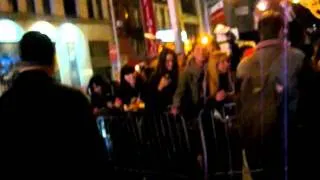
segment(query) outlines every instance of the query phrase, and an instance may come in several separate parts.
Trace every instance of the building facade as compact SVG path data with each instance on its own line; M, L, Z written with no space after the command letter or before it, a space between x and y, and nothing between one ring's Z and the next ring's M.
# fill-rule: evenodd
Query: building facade
M110 66L108 44L113 41L112 28L110 22L110 16L108 4L108 0L0 0L0 59L8 58L12 59L17 59L17 43L25 32L32 31L39 31L44 34L48 35L55 44L56 50L56 56L58 68L57 78L64 84L79 87L86 86L93 73L107 74ZM2 62L2 69L7 62ZM2 73L5 74L5 69Z
M180 24L181 29L186 31L189 38L190 37L195 36L199 34L200 28L200 24L202 23L200 19L201 12L196 8L196 4L199 0L180 0L182 1L177 1L177 13L179 17L178 17ZM166 29L170 29L171 25L170 22L169 9L168 5L167 0L154 0L154 8L157 25L157 29L159 30Z

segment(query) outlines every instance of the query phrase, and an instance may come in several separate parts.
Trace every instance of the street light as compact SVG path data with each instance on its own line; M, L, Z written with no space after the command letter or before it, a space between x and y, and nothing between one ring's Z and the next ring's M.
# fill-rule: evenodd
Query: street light
M260 0L257 4L256 6L259 11L266 11L268 8L268 2L264 0Z
M201 39L201 44L203 45L207 45L209 43L209 39L208 36L203 36Z
M299 4L300 2L300 0L292 0L291 2L294 4Z

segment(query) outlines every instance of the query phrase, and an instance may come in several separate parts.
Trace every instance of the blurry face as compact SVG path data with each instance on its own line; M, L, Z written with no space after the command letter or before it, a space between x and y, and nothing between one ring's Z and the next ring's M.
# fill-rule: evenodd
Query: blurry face
M173 64L174 58L172 54L167 54L166 58L166 62L165 65L166 63L166 68L168 71L172 71L173 69Z
M200 45L196 45L196 46L193 53L195 59L197 64L200 65L204 65L207 61L209 56L209 52L207 47L205 46Z
M131 74L124 75L126 76L124 77L125 79L132 87L135 86L136 81L135 76L132 72Z
M98 85L94 84L93 85L93 89L94 93L98 94L102 94L102 87Z
M217 64L217 68L219 72L219 73L224 74L228 72L230 64L229 60L222 60Z

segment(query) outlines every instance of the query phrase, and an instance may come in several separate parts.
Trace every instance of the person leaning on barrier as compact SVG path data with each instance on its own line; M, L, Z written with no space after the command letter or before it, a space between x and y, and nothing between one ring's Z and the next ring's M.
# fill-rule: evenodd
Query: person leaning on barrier
M172 104L172 98L174 94L177 87L178 81L179 69L178 64L177 57L176 53L172 50L168 49L164 49L160 54L157 68L155 72L152 76L150 80L149 87L150 88L147 106L151 106L148 108L153 111L161 112L165 112L167 110L168 106Z
M19 70L19 75L14 81L12 87L0 99L0 113L1 117L0 126L0 138L1 146L0 155L2 170L3 173L10 172L10 178L14 176L11 172L17 172L25 178L28 176L34 177L42 173L46 175L55 176L70 175L74 178L89 175L92 177L99 175L105 167L105 150L103 141L99 134L88 99L78 90L66 87L58 84L52 79L55 49L53 44L47 36L38 32L31 31L25 34L19 44L21 58L24 64Z
M192 119L196 117L204 105L204 101L207 96L206 87L203 86L206 84L206 65L209 58L209 54L208 47L199 43L195 47L193 51L193 56L189 64L181 74L178 82L178 86L174 96L173 97L173 103L171 111L173 114L177 114L179 110L186 118Z
M234 85L232 81L231 73L230 68L230 59L226 53L219 51L215 51L217 52L213 52L209 60L208 65L208 77L209 97L208 101L210 107L215 108L221 112L223 104L234 95Z
M91 103L94 109L94 114L98 114L99 113L101 109L112 109L114 105L113 103L114 99L113 87L112 86L111 82L109 82L105 81L103 77L99 75L95 75L90 79L88 87L87 92L90 97Z

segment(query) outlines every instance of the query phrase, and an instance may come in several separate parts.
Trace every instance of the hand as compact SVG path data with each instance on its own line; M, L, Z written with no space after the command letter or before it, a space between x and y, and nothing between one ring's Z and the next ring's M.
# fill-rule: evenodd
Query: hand
M100 111L99 108L94 108L93 111L94 115L98 115Z
M276 86L276 91L280 94L284 91L284 87L281 85L277 83Z
M106 103L106 105L108 108L112 108L113 106L112 102L110 101Z
M119 107L123 104L122 103L121 99L117 98L116 97L114 104L114 106L117 108L121 108Z
M178 108L173 106L174 107L171 107L170 113L175 116L177 115L179 111L178 112Z
M217 91L216 98L215 97L216 101L220 102L224 100L226 98L226 94L224 90L222 90L218 92Z
M168 86L170 84L170 80L168 78L164 77L162 77L160 81L158 86L158 90L160 91L164 88Z

